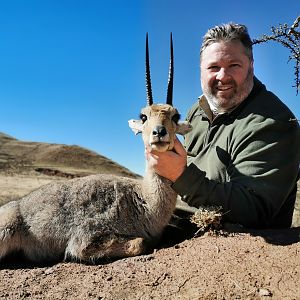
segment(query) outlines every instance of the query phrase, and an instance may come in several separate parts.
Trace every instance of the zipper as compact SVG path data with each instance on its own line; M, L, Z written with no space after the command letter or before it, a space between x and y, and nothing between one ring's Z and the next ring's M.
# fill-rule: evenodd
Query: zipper
M209 120L208 119L209 125L205 135L203 146L207 146L208 142L211 129L212 124L211 124Z

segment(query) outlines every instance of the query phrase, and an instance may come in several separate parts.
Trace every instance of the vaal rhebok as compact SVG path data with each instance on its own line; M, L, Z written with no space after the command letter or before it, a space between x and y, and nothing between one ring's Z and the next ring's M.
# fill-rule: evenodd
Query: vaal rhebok
M48 184L29 194L19 200L10 202L0 208L0 260L14 251L22 251L28 259L38 262L47 262L62 259L68 259L91 263L105 257L125 257L139 255L146 251L146 245L150 245L156 241L169 221L174 210L177 196L172 189L168 180L157 175L151 168L147 167L144 178L140 180L108 175L94 175ZM148 42L148 35L146 41L146 76L147 106L141 110L141 120L130 120L129 125L136 134L141 133L145 144L158 151L172 150L176 133L184 134L191 130L190 124L179 121L178 111L172 105L173 75L173 48L171 35L171 57L167 98L167 104L153 104L150 76Z

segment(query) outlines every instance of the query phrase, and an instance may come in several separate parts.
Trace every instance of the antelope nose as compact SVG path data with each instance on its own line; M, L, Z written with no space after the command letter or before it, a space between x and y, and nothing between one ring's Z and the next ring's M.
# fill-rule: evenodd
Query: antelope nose
M156 136L160 138L165 136L167 133L166 128L164 126L160 125L159 125L155 127L152 132L153 136Z

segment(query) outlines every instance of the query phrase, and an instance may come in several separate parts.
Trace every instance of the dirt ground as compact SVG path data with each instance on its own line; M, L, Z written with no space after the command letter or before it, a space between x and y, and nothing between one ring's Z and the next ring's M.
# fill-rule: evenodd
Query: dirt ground
M224 235L216 234L208 234L173 244L170 240L167 246L154 250L151 254L109 262L107 261L96 265L87 265L71 262L60 262L54 265L42 266L35 266L15 258L2 262L0 266L0 299L171 299L300 299L300 227L279 231L254 231L245 233L232 233Z

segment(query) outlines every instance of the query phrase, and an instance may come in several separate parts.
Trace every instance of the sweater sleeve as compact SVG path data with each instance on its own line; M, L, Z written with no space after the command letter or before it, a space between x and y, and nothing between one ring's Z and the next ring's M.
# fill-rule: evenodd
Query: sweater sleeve
M259 227L264 228L274 226L274 221L283 207L287 205L293 208L295 197L289 197L295 188L299 170L300 138L299 126L297 121L282 122L282 121L267 120L263 122L258 122L239 129L241 133L230 145L230 150L225 150L217 146L216 151L222 152L230 151L230 160L227 166L226 175L228 179L224 182L209 179L204 171L198 168L197 163L191 163L173 185L173 189L190 205L196 207L208 205L222 206L224 214L223 221L239 223L247 227ZM204 156L197 159L208 159ZM282 220L283 225L286 220Z

